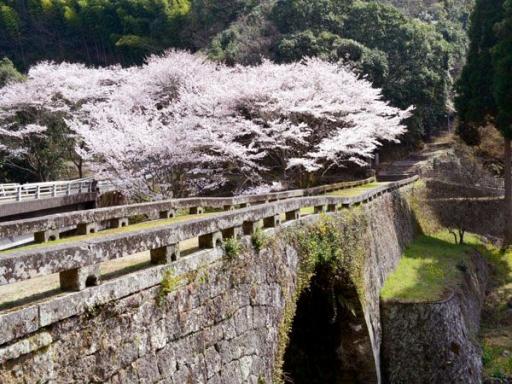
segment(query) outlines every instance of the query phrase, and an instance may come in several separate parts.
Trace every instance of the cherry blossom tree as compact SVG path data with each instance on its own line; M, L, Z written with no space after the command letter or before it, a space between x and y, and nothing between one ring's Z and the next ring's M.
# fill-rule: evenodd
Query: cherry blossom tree
M136 67L89 68L78 64L60 64L42 63L31 69L25 82L12 84L0 90L0 137L30 135L32 130L44 130L44 120L40 116L54 114L59 115L75 135L77 142L76 151L88 164L97 177L111 180L122 185L135 194L156 196L185 195L229 186L236 193L281 181L290 172L323 172L333 166L364 163L383 141L396 141L405 130L402 122L411 112L391 107L382 99L380 91L345 68L316 59L309 59L300 63L281 65L266 62L256 67L230 67L208 61L205 57L178 51L170 51L164 55L150 57L144 65ZM28 108L41 112L34 115L29 124L21 124L15 116ZM3 146L11 155L22 154L23 149Z

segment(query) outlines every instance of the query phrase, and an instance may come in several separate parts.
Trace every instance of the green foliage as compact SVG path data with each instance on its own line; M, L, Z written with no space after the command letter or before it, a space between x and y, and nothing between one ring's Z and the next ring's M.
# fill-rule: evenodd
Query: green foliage
M469 31L470 45L466 64L456 85L458 96L454 99L461 123L459 129L462 138L470 145L479 144L479 138L477 130L477 126L485 122L487 118L496 116L497 108L493 93L493 86L494 68L492 64L492 50L498 41L495 32L495 24L503 18L503 0L477 0L475 8L471 16L471 26Z
M213 60L223 61L230 65L240 64L247 65L253 65L261 63L263 57L271 57L275 37L278 32L275 26L270 22L269 16L272 6L272 2L263 2L253 8L246 14L241 15L237 20L233 22L225 29L213 37L209 44L208 51L209 57Z
M268 239L266 235L262 229L258 227L252 234L251 237L251 243L257 252L259 252L262 248L266 246L268 242Z
M223 246L224 246L225 254L228 260L232 260L239 256L242 250L242 244L238 238L234 237L225 240Z
M170 268L165 271L160 285L160 289L157 296L157 301L158 305L162 305L164 303L166 296L176 290L177 287L182 283L182 279L180 276L176 276L173 269Z
M346 16L345 15L353 0L284 0L276 3L271 16L279 30L283 33L291 33L296 31L312 29L318 31L330 31L334 33L340 33Z
M0 88L11 82L15 82L22 81L24 77L16 68L12 62L8 58L4 58L0 60Z
M364 245L366 236L367 220L364 212L361 208L347 210L343 216L334 217L323 215L318 223L291 229L284 233L286 244L292 244L296 247L300 259L297 278L297 287L291 299L286 303L283 319L280 325L278 338L279 342L274 371L274 383L282 383L282 371L284 355L288 344L289 336L296 310L297 301L303 291L309 287L312 277L320 271L327 272L322 275L328 278L327 284L332 284L326 290L331 290L335 283L343 282L347 286L354 287L362 304L365 298L364 293L363 268L365 249Z
M494 96L496 103L497 110L496 125L505 137L512 138L512 43L512 0L506 0L504 6L504 17L495 27L496 32L499 40L493 50L493 61L495 70L494 83Z
M409 124L410 133L414 135L429 135L437 130L446 117L446 107L450 82L448 74L448 66L450 46L433 26L405 16L394 7L373 2L357 2L351 9L344 28L344 35L370 48L385 52L389 68L389 73L385 78L382 85L384 96L390 100L392 104L404 108L414 104L416 108L414 115Z
M265 56L277 62L290 62L313 56L337 62L342 61L364 75L377 86L383 88L384 96L396 106L404 108L415 104L414 116L409 123L409 129L413 138L431 134L445 124L452 80L451 74L457 75L465 52L466 42L463 26L463 15L467 15L467 10L461 11L459 19L448 15L447 11L456 8L448 5L440 7L430 25L405 14L391 5L376 2L320 0L309 1L301 0L283 0L271 5L256 7L214 38L209 48L210 58L232 63L257 64Z
M484 368L485 374L489 377L495 379L505 379L512 375L512 356L509 351L502 347L503 346L491 345L484 342L482 348L482 361Z
M201 48L207 46L214 36L228 28L239 16L249 13L259 2L256 0L218 0L214 1L204 0L191 0L191 10L187 20L188 24L184 34L188 46L195 49Z
M345 39L328 31L324 31L317 34L311 30L306 30L283 36L277 47L281 61L288 62L298 61L305 57L320 57L325 60L334 61L342 61L349 65L364 75L377 86L382 86L389 70L387 59L385 53L377 49L371 49L351 39Z
M491 268L490 282L487 287L489 291L486 297L482 314L480 337L481 337L483 350L482 359L484 370L484 379L493 378L500 378L512 376L512 326L509 302L512 292L512 249L502 250L498 249L490 244L486 244L485 254Z
M44 59L76 61L105 65L120 62L125 64L140 63L148 53L159 52L168 47L180 45L180 34L190 10L190 0L142 0L136 1L126 0L110 1L106 0L18 1L0 0L0 50L13 60L19 66L25 68L34 63Z

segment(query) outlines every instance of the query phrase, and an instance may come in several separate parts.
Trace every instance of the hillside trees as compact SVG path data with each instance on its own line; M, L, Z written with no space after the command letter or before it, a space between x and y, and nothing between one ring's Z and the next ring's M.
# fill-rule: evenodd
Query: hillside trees
M373 2L321 0L306 1L298 0L281 0L271 6L254 8L249 15L234 23L226 30L213 39L210 48L210 57L230 63L256 64L266 57L278 62L292 62L307 57L317 57L334 62L341 61L351 66L363 76L367 76L375 85L383 89L383 94L396 106L403 108L413 103L417 108L408 124L412 139L430 135L446 122L447 106L451 82L450 71L453 65L452 52L455 46L465 46L460 40L448 33L444 34L437 30L435 25L430 25L405 15L392 6ZM248 49L248 45L260 47L260 55L255 54L253 49ZM265 20L266 28L259 28L261 20ZM270 40L268 30L274 31ZM453 32L450 28L443 31Z
M12 84L0 90L0 116L4 128L0 135L18 140L34 134L43 134L50 129L44 118L49 115L63 123L74 132L81 145L76 147L77 152L86 159L97 176L111 179L142 195L168 196L171 192L178 196L205 190L214 190L227 185L235 192L276 180L297 179L299 174L320 172L349 163L363 164L383 141L396 140L406 130L401 122L410 115L409 111L395 108L382 101L380 91L344 68L318 59L310 59L302 63L279 65L266 62L256 67L229 67L213 63L200 56L179 52L170 52L163 57L153 56L141 67L90 68L82 65L43 63L31 69L25 82ZM26 122L17 117L29 108L41 111ZM16 146L3 149L15 154Z
M24 79L23 75L17 70L12 61L7 58L2 58L4 59L0 59L0 88L7 84L7 83L21 81Z
M20 67L27 68L38 61L48 59L59 61L63 60L85 62L91 64L106 65L120 62L124 64L141 63L147 54L163 51L167 47L180 45L180 33L190 9L189 0L142 0L138 1L122 0L115 1L103 0L64 0L60 1L0 0L0 52L4 53Z
M505 245L512 245L512 150L511 146L512 136L512 1L506 0L503 7L504 17L495 27L498 39L493 51L494 80L493 85L493 91L496 108L496 126L503 135L505 144L504 158L505 164L505 210L506 208L505 241Z
M4 52L16 65L24 70L42 59L77 62L98 65L120 64L124 65L139 64L149 55L171 47L190 49L194 51L207 49L210 58L229 64L256 65L266 58L279 63L287 63L307 57L317 57L335 62L343 61L383 90L384 96L401 109L410 104L417 105L413 117L408 123L409 135L412 140L429 135L446 123L452 77L457 76L465 50L466 42L463 30L465 26L470 0L448 0L441 2L402 2L398 0L365 1L343 0L238 0L234 1L178 0L64 0L58 1L0 0L0 52Z

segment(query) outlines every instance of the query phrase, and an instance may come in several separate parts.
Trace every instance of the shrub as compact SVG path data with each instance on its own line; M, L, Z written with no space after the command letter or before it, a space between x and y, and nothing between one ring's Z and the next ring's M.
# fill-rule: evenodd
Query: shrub
M237 257L240 253L242 249L242 245L239 239L235 237L233 237L225 240L224 244L224 248L225 254L229 261Z
M257 228L251 236L251 242L257 252L259 252L267 243L267 237L261 228Z
M158 294L157 301L158 305L162 305L164 300L167 295L175 290L182 281L181 277L175 275L175 271L172 269L167 269L164 273L160 286L160 290Z

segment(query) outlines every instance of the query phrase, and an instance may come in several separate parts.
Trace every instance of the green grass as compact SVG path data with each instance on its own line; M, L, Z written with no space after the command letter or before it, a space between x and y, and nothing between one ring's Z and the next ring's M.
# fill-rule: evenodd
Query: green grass
M328 193L327 195L339 197L353 197L363 193L367 191L388 184L385 182L373 182L366 184L352 188L344 189Z
M469 255L474 251L473 246L482 246L477 237L470 234L466 235L467 245L454 245L453 236L446 231L444 231L432 236L421 235L407 248L395 271L388 276L381 291L381 297L385 300L395 300L407 302L435 301L443 299L450 288L455 287L463 277L462 271L467 264Z
M512 377L512 314L507 304L512 297L512 248L506 251L502 251L493 247L487 247L488 251L488 258L491 269L491 282L488 287L489 291L485 301L481 324L480 338L482 343L483 353L484 377L489 378L500 379Z
M504 343L502 342L495 344L496 340L490 341L484 339L482 347L483 352L482 359L485 377L497 379L504 379L512 376L512 352L510 348L511 344L510 339ZM505 342L505 339L501 340Z
M313 214L314 214L314 207L305 207L300 209L300 212L302 216Z

